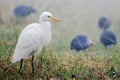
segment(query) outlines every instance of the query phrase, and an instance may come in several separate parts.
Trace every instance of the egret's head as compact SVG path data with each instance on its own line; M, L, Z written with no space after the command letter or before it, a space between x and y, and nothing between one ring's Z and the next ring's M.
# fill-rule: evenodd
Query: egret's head
M56 21L60 21L60 20L54 17L53 16L50 12L43 12L40 16L40 21L47 21L51 20Z

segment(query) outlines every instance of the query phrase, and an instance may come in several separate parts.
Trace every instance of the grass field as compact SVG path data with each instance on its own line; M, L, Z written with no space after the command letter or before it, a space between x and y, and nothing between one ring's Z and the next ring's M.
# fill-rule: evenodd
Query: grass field
M13 5L17 5L17 1L13 2L9 1L5 0L7 1L3 1L2 0L3 4L0 3L0 15L4 22L3 24L0 24L0 80L53 80L120 80L120 27L120 23L119 14L120 12L119 7L117 1L109 0L111 1L109 5L105 5L108 3L103 1L105 0L101 0L100 4L98 6L96 2L94 5L95 0L91 1L88 1L91 3L88 3L84 0L80 7L79 4L75 4L71 1L70 5L67 2L58 1L60 2L55 1L56 6L51 4L55 0L53 0L49 3L43 4L42 6L42 10L39 9L39 1L33 4L34 7L37 8L38 12L29 16L24 20L20 23L16 25L14 25L8 20L9 16L9 12L13 6ZM35 63L35 72L34 77L30 78L31 71L30 58L29 58L24 61L24 65L22 69L22 75L17 74L17 72L19 68L19 62L18 62L14 64L11 63L11 58L14 52L15 47L18 37L19 34L24 27L33 22L34 22L38 21L40 13L45 10L51 11L54 15L62 20L62 22L58 23L56 23L52 22L52 39L51 43L46 49L46 50L43 49L38 56L35 56L34 65ZM115 46L111 46L107 49L105 49L103 45L99 43L99 38L102 31L98 27L98 19L102 16L106 16L111 20L112 24L110 28L116 34L117 38L117 45ZM86 34L90 38L93 40L93 46L90 50L78 52L70 50L70 43L73 38L79 34ZM4 6L4 4L9 4L9 2L12 6L8 5ZM33 2L26 1L30 4ZM10 9L8 10L5 8L9 7ZM66 7L65 8L61 7L61 5ZM79 7L80 8L76 9L78 5ZM90 5L88 7L88 4L92 4ZM18 1L20 4L21 2ZM105 8L103 7L108 6ZM45 3L44 0L43 3ZM109 6L112 5L114 6Z
M72 33L70 30L70 28L69 28L64 31L58 25L58 24L62 24L60 23L53 25L58 27L52 27L54 28L52 32L53 32L53 38L52 42L46 49L46 51L43 50L38 56L37 55L34 62L35 66L35 76L31 79L34 80L56 80L60 78L60 80L72 80L72 75L75 75L75 80L110 80L114 79L115 80L119 80L120 78L120 46L118 41L118 45L109 47L110 48L106 50L103 45L96 41L93 46L90 50L84 52L84 51L79 52L73 51L70 50L70 42L74 35L76 35L77 34L73 31ZM19 62L18 62L14 64L11 63L11 58L14 52L14 47L15 47L18 35L22 29L22 28L24 28L19 26L15 27L12 25L1 25L0 34L0 75L1 73L0 78L1 80L5 79L6 80L14 80L18 79L19 80L23 80L30 79L31 67L30 63L29 65L30 60L29 58L25 60L23 69L22 70L23 74L21 77L18 73L17 75L17 71L19 68ZM99 39L99 36L96 37L92 36L94 34L91 34L91 37L94 37L93 40ZM83 30L85 30L84 27ZM119 41L119 36L118 39Z

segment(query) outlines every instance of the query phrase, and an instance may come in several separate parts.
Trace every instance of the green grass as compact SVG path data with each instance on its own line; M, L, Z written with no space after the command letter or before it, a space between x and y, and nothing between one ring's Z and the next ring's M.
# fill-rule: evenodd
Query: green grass
M35 63L35 76L31 79L34 80L55 80L59 78L61 79L59 80L73 80L71 75L75 75L75 80L119 80L120 78L120 48L119 41L117 46L112 46L110 47L106 50L103 45L102 45L98 42L99 38L99 34L100 35L97 30L95 31L92 29L86 30L86 27L82 27L80 30L81 31L82 31L89 35L94 41L95 42L93 47L89 50L84 52L84 51L79 52L73 51L70 50L70 43L73 37L75 37L78 33L79 32L79 29L72 27L74 25L69 26L69 29L68 27L64 27L64 25L59 25L63 27L60 27L57 25L60 23L53 25L58 27L52 27L53 39L51 43L46 49L47 50L42 50L38 56L35 56L34 65ZM31 71L30 58L29 58L24 61L24 65L22 69L22 76L18 74L17 73L17 72L19 68L19 62L18 62L14 64L11 63L11 58L14 52L14 50L18 36L18 35L23 28L23 27L18 26L14 27L13 25L1 25L0 34L0 80L4 80L2 79L9 80L29 80L30 78ZM117 36L118 34L120 32L117 32ZM120 39L118 36L118 40Z
M13 8L17 5L21 3L21 1L15 1L12 2L3 0L2 2L1 0L0 11L0 23L4 23L5 24L0 24L0 80L30 80L31 68L30 62L30 58L29 58L24 61L24 65L22 69L22 76L18 74L17 73L17 72L19 68L19 62L18 62L14 64L11 63L11 58L14 52L15 47L18 36L18 35L23 28L28 24L34 22L38 22L39 16L41 12L46 11L50 11L56 17L60 18L63 21L60 23L53 23L52 26L52 41L50 45L46 48L46 51L42 50L39 55L35 56L34 65L35 63L35 76L31 79L34 80L58 80L60 77L60 80L120 80L120 35L120 20L119 15L120 11L119 7L117 3L120 3L117 1L113 1L113 3L111 7L110 5L112 1L112 0L108 2L109 1L104 1L105 4L103 4L103 1L98 1L94 2L94 0L91 2L92 1L85 2L87 1L80 2L82 1L76 1L76 3L72 1L64 0L64 2L62 1L57 1L53 0L47 1L38 0L34 1L22 1L26 3L26 5L30 5L36 8L37 12L35 14L28 16L25 20L21 20L17 22L19 23L15 26L9 22L9 16L11 15ZM102 31L98 28L97 23L98 19L102 16L105 16L109 18L112 23L111 28L109 29L113 30L116 34L118 42L117 46L112 46L110 47L106 50L103 45L102 46L99 42L99 37ZM79 34L84 34L88 35L88 37L92 39L94 43L93 47L88 51L83 51L79 52L73 51L70 50L70 43L73 38ZM75 79L72 79L72 75L76 75ZM24 24L21 23L23 22ZM20 24L19 26L17 25Z

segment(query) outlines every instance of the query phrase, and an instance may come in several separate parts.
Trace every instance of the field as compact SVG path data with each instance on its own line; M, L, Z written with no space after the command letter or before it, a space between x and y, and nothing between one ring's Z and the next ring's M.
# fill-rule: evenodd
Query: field
M45 1L43 1L35 0L38 2L25 1L29 4L26 5L30 5L34 7L38 10L38 12L29 16L25 18L25 20L18 21L18 24L15 24L9 21L9 16L14 6L20 4L24 2L15 0L14 1L13 3L8 0L4 1L5 0L1 0L0 7L0 21L3 20L3 24L1 21L0 24L0 80L54 80L120 80L120 35L120 21L119 17L120 12L119 7L119 1L115 0L110 0L109 4L106 4L109 2L102 0L99 2L94 1L96 0L85 2L88 0L75 0L76 4L71 1L71 2L67 1L63 2L64 0L59 1L51 0L51 2L45 3ZM14 52L15 46L18 39L18 37L22 29L29 24L33 22L38 22L39 17L40 13L45 10L51 11L50 12L54 15L62 20L62 22L52 22L52 39L51 44L40 52L39 51L39 55L35 56L34 64L35 68L35 72L34 77L31 78L30 75L32 70L31 69L30 58L26 59L23 64L24 64L23 68L22 69L22 75L17 74L17 72L19 68L19 62L18 62L14 64L11 63L11 58ZM108 49L105 49L103 45L99 42L99 37L102 32L103 31L98 28L98 20L101 16L105 16L109 18L111 20L112 24L110 28L116 35L117 37L117 45L110 46ZM79 34L84 34L88 35L88 37L92 39L93 43L93 45L90 50L82 51L78 52L70 50L70 44L72 39ZM41 6L42 10L39 10L39 4L40 2ZM10 6L8 11L7 9L6 11L6 6ZM10 3L12 5L8 5L4 6L4 4L8 4ZM81 3L81 6L78 4L77 3ZM53 2L55 2L55 5L53 5ZM44 3L43 5L41 3ZM68 4L68 6L65 5Z

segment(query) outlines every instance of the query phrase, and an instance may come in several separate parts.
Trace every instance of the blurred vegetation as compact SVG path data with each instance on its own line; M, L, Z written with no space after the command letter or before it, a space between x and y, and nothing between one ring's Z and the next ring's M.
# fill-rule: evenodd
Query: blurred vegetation
M31 69L30 60L29 58L24 61L24 65L22 71L22 75L17 74L17 72L19 68L19 62L18 62L14 64L11 63L11 58L14 52L14 47L15 47L18 35L19 34L21 29L18 25L18 27L15 27L11 25L7 26L1 26L0 33L0 80L24 80L28 79L37 80L59 80L57 79L64 80L119 80L120 78L120 45L115 46L111 46L110 48L106 50L102 45L98 44L96 44L88 51L77 52L73 51L68 51L67 47L65 47L61 48L58 52L58 49L54 49L53 47L47 48L45 52L45 50L42 50L38 56L36 56L34 61L35 67L35 76L31 78L30 79ZM54 42L57 44L61 44L57 38L58 41ZM53 44L50 45L53 46Z
M0 9L0 24L4 23L3 22L1 10L1 7Z

